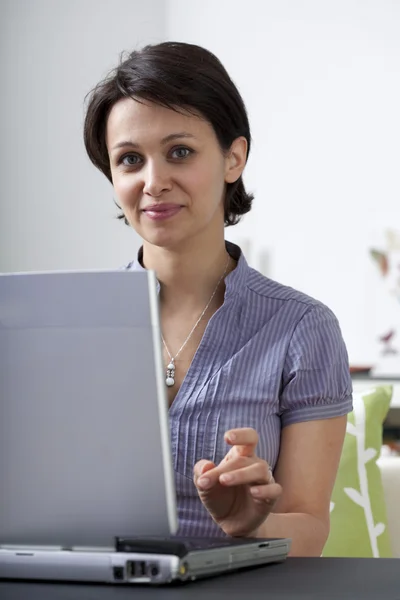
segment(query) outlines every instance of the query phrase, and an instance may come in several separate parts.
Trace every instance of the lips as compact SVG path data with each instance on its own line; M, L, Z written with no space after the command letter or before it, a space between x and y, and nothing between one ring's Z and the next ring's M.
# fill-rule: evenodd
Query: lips
M143 210L143 214L147 217L153 220L162 220L170 218L174 216L180 212L183 207L181 205L175 204L169 203L171 204L158 204L147 207Z

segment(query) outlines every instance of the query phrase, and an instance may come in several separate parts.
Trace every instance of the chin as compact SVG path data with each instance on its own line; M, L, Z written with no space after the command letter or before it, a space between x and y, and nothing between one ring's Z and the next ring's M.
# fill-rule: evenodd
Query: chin
M147 233L144 235L142 235L143 240L147 243L160 248L170 249L177 248L185 244L194 237L193 233L186 234L186 235L181 232L177 232L159 231L157 232Z
M182 236L174 235L170 232L164 231L165 232L158 231L160 232L151 232L153 233L144 232L141 236L145 242L151 245L162 248L171 248L177 245L183 241Z

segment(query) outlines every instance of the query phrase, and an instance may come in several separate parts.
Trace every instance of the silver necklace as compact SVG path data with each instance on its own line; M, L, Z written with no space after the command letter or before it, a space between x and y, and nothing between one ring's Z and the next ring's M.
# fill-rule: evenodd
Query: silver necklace
M222 280L225 277L229 264L230 255L228 258L224 271L222 275L218 281L212 294L207 304L194 325L189 334L173 358L167 346L163 336L161 336L163 344L170 359L170 361L166 369L166 385L171 388L175 383L175 361L190 339L193 333L199 324L204 315L209 307L213 299Z

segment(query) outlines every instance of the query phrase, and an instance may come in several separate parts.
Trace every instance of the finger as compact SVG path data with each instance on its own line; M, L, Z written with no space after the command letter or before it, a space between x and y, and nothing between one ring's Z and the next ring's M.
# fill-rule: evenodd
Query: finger
M237 456L229 461L222 461L219 465L209 469L210 470L203 470L203 473L195 482L198 488L202 490L206 490L210 489L219 482L219 479L222 473L226 473L250 466L250 465L259 460L258 458L250 457Z
M258 443L258 434L254 429L250 428L241 428L237 429L230 430L225 433L225 442L234 447L233 449L234 453L244 456L253 456L255 452L255 449Z
M256 500L273 506L280 497L282 493L282 488L279 484L275 483L270 483L272 484L253 486L250 488L250 492L253 498Z
M225 471L219 476L220 483L227 486L250 485L266 485L270 483L271 479L271 472L268 465L265 461L257 460L251 464L241 468L233 470Z

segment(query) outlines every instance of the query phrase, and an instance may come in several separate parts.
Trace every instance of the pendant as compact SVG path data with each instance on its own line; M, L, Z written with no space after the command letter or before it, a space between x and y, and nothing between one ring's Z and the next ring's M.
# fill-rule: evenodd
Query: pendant
M175 370L174 359L172 359L170 363L169 363L167 367L166 380L166 384L168 387L172 387L174 385L175 381L174 377L175 375Z

